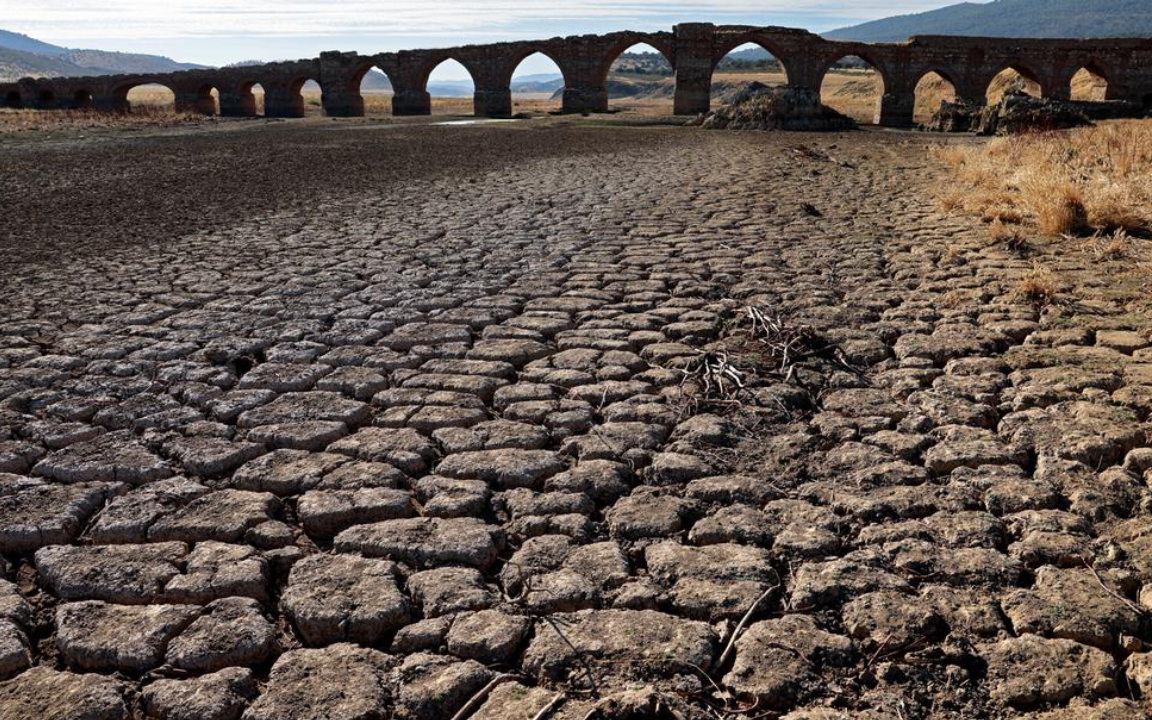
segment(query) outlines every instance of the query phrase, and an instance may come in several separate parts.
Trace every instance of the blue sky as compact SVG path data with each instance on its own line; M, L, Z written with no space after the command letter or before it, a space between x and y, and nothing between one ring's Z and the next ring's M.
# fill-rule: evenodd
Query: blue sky
M349 0L29 0L0 0L0 27L61 45L166 55L181 61L216 65L252 59L269 60L316 56L321 50L354 50L362 53L621 30L665 30L679 22L707 22L802 27L818 32L885 16L923 11L952 3L938 0ZM517 73L547 72L554 66L531 58ZM462 79L462 68L438 71L439 79Z

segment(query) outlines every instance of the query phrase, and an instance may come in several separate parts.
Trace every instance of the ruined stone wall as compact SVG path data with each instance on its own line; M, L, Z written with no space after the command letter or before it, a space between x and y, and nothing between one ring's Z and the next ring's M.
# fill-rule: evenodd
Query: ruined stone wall
M394 88L393 110L396 115L430 114L429 77L436 66L449 58L462 63L475 81L474 109L477 116L506 116L512 112L511 77L519 63L538 51L554 61L565 77L563 112L602 112L608 110L607 76L613 61L633 44L647 43L665 55L676 72L675 113L688 115L709 111L713 70L728 52L746 43L758 43L776 57L786 71L790 85L818 90L826 73L838 60L854 54L876 68L885 87L875 115L879 125L911 125L917 82L932 71L952 82L958 96L981 103L994 76L1010 67L1040 85L1043 96L1069 97L1072 76L1084 67L1107 79L1107 98L1152 104L1152 39L1052 40L919 36L904 43L874 44L829 41L806 31L788 28L681 24L668 33L627 32L369 55L329 52L316 59L234 68L189 71L166 74L34 79L0 85L0 105L49 109L90 108L113 111L130 111L127 94L132 87L155 83L172 89L178 111L216 113L212 90L218 92L220 114L245 117L258 114L251 88L258 83L264 89L266 117L300 117L305 113L301 87L309 79L322 87L324 111L330 116L359 116L365 112L359 82L373 66L387 74Z

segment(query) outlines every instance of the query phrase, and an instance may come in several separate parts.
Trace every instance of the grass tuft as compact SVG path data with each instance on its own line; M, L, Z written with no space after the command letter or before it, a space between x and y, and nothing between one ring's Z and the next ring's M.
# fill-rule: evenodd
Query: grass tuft
M1081 235L1119 230L1139 234L1152 232L1152 120L1110 121L1096 126L1055 133L1043 133L995 139L982 145L943 145L932 149L932 156L950 167L964 189L949 189L947 209L959 209L990 222L1012 223L1029 222L1050 236Z

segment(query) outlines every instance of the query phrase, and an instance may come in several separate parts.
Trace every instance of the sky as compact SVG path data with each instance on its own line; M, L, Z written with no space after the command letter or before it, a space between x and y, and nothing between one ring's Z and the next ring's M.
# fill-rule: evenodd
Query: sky
M0 27L59 45L164 55L180 61L216 65L249 60L267 61L317 56L323 50L352 50L367 54L389 51L625 30L667 30L680 21L800 27L819 32L892 15L919 12L951 4L937 0L0 0ZM535 57L524 63L516 74L548 72L554 68L550 61ZM465 79L466 72L457 66L435 73L437 79Z

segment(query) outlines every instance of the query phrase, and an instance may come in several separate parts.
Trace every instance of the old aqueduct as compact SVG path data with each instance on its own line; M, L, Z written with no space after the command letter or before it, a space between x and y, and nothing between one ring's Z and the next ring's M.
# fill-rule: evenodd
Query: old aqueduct
M608 111L607 77L614 61L630 47L645 43L663 54L675 70L675 114L693 115L709 111L713 70L732 49L751 43L762 46L780 62L791 86L818 90L826 72L841 59L855 55L873 66L884 84L874 120L884 126L912 125L916 83L933 71L952 84L957 97L982 104L991 80L1008 68L1039 85L1043 97L1069 98L1072 77L1084 68L1107 81L1107 98L1152 105L1152 39L1052 40L918 36L898 45L829 41L806 31L787 28L680 24L670 32L630 32L368 55L327 51L316 59L251 66L157 74L23 80L0 86L0 105L49 109L91 108L110 111L130 111L128 93L135 86L161 84L174 92L177 111L217 113L228 116L255 116L258 111L253 89L258 83L264 92L264 116L285 118L300 117L306 112L302 88L310 79L321 86L323 111L330 117L353 117L365 114L360 81L374 67L384 72L392 83L394 115L429 115L432 101L426 88L431 72L449 58L462 64L473 77L475 114L484 118L512 114L511 77L521 61L540 52L559 66L565 83L562 111L568 113Z

